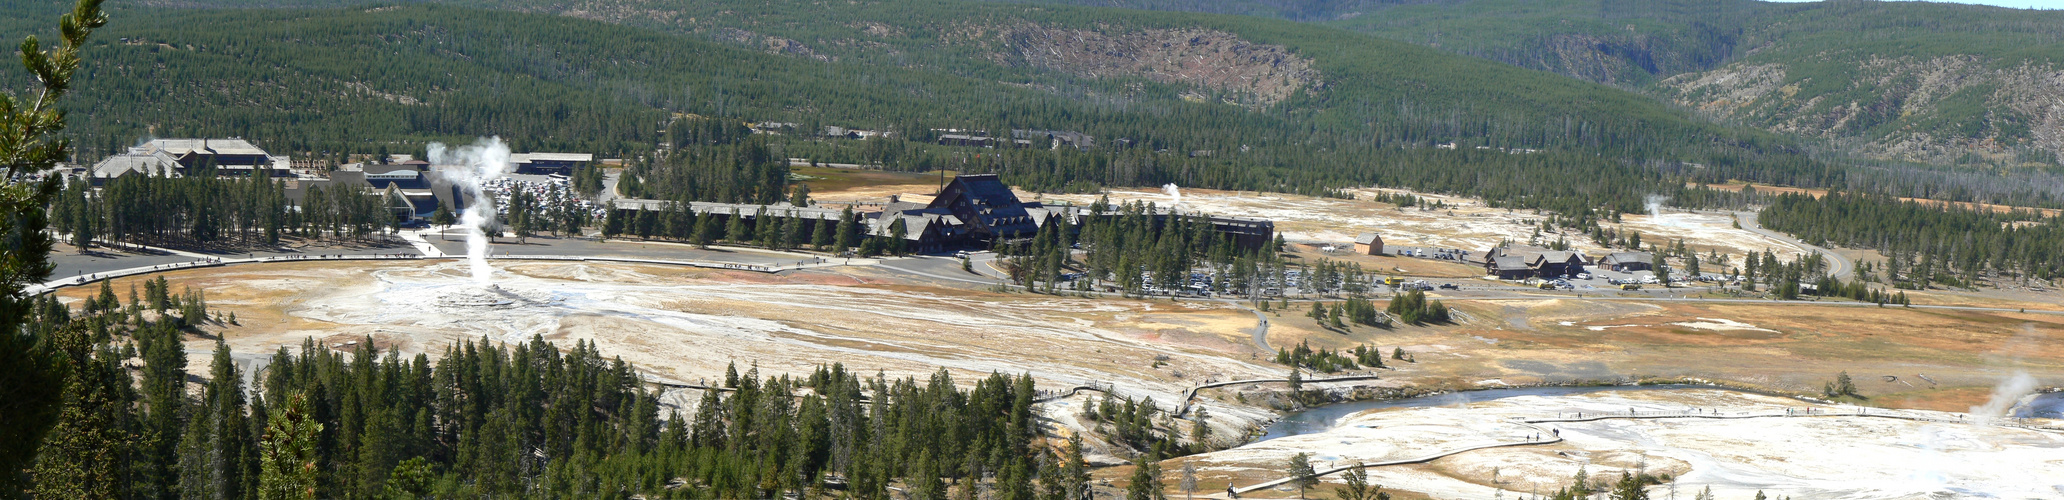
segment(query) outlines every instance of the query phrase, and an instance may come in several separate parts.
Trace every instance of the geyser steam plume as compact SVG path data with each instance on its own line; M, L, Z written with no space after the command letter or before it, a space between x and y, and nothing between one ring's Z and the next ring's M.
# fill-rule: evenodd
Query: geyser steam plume
M1173 183L1168 183L1163 186L1163 191L1174 199L1170 202L1170 211L1174 212L1181 202L1181 194L1177 185Z
M478 140L475 144L453 148L434 142L427 146L428 159L432 164L450 166L444 170L444 177L462 188L465 195L472 199L464 209L462 224L467 230L467 250L472 276L475 282L483 285L490 284L493 270L486 261L489 240L486 230L492 226L496 214L493 200L484 191L481 184L506 175L509 167L509 149L497 136Z
M1652 194L1646 196L1644 200L1647 211L1653 217L1660 219L1661 217L1660 211L1662 203L1670 198L1665 196Z
M1971 407L1970 414L1981 423L1987 423L1994 419L2002 417L2024 396L2031 393L2036 389L2037 381L2025 372L2018 371L1995 387L1988 402L1984 405Z
M1661 212L1662 204L1671 198L1665 196L1652 194L1644 197L1644 202L1652 223L1660 226L1673 227L1682 227L1681 222L1677 219L1673 217L1666 217Z

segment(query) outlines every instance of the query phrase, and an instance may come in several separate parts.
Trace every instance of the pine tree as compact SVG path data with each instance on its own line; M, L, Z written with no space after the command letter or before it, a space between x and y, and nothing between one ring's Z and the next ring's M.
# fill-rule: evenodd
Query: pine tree
M73 236L72 244L82 253L92 248L97 237L97 228L91 207L86 200L78 199L72 203L75 205L70 214L70 226ZM77 196L82 198L86 196L83 190L85 185L80 182L79 187L81 191ZM67 199L75 199L68 196Z
M811 191L808 184L798 184L792 190L788 200L790 204L799 208L808 207L812 204L810 196Z
M858 219L849 205L842 212L836 228L835 243L835 251L839 253L850 251L857 245L855 238L859 237Z
M813 232L810 243L815 250L822 251L828 251L835 241L833 229L836 225L829 221L821 219L812 220Z
M0 129L6 136L0 139L0 164L7 180L0 188L1 233L9 235L10 243L0 250L0 368L0 387L8 388L8 396L0 399L0 498L16 496L25 489L19 472L31 464L40 442L58 420L64 404L67 366L53 344L25 324L34 300L24 291L28 286L45 281L50 273L48 256L55 243L47 230L46 210L60 185L55 182L27 182L30 175L43 173L70 156L69 142L58 134L65 127L65 114L59 100L65 96L80 60L79 51L93 30L107 24L98 0L79 0L74 9L60 19L60 43L46 51L33 36L24 41L21 61L40 88L33 88L27 101L10 92L0 93Z
M218 339L210 380L204 392L203 404L189 422L181 452L181 493L186 497L221 498L243 498L246 494L246 483L255 464L251 460L250 429L245 418L245 403L241 378L225 343Z
M129 402L132 398L126 373L117 364L119 355L102 347L89 355L82 353L73 359L73 366L65 388L67 397L58 423L38 451L32 473L35 484L34 495L39 498L121 498L127 496L135 485L128 480L126 457L133 456L133 440L127 427L132 418ZM70 335L84 335L83 328L72 328ZM85 349L83 339L78 340L78 349Z
M304 394L293 394L279 413L268 417L268 423L259 452L260 473L258 497L265 500L313 499L317 497L317 438L323 427L308 410L307 399Z
M782 241L778 247L785 250L797 248L808 241L809 234L806 230L803 218L799 217L792 213L784 221L782 231Z
M457 222L456 217L452 210L443 199L439 199L432 215L430 223L440 226L440 229L445 229Z
M1071 436L1061 449L1058 470L1048 476L1052 478L1049 489L1049 498L1053 498L1071 500L1085 498L1088 493L1090 474L1082 452L1080 437Z
M1317 474L1309 460L1309 454L1301 452L1289 458L1286 465L1288 474L1290 478L1289 485L1298 490L1300 499L1305 498L1305 492L1318 484Z
M1012 458L997 476L995 498L999 500L1037 500L1032 488L1033 480L1033 472L1028 464L1029 460L1022 456L1017 456Z
M1158 462L1149 461L1146 457L1134 459L1134 468L1126 492L1126 500L1165 500L1165 495L1159 479L1161 472Z
M1620 479L1614 483L1610 496L1611 500L1648 500L1649 498L1645 488L1649 479L1645 476L1637 477L1624 470Z
M1337 491L1336 495L1339 500L1388 500L1391 496L1382 490L1382 486L1369 483L1366 468L1363 464L1358 464L1343 475L1344 486Z
M610 239L615 238L623 234L626 228L628 216L624 215L628 212L621 209L612 208L606 209L601 231L603 239Z
M753 239L760 246L766 248L777 248L783 238L782 219L774 216L765 209L761 208L757 210L753 218L753 228L754 234Z
M430 493L436 476L431 463L423 457L415 457L398 464L384 486L386 497L402 499L409 498L423 498Z
M636 235L641 239L651 239L656 233L659 220L656 211L640 209L636 211L636 215L633 219L633 224Z
M145 497L166 498L176 496L178 477L178 456L187 404L185 387L187 358L180 340L180 331L168 322L147 323L133 334L145 363L139 387L146 410L138 437L141 458L138 466L140 479L136 489Z
M690 236L690 242L699 248L707 248L711 242L719 236L717 232L721 229L717 226L717 214L710 212L705 212L695 218L695 224Z
M901 255L905 252L906 239L908 235L907 228L904 219L898 218L891 224L889 234L889 239L886 250L894 255Z
M749 242L750 234L742 216L739 210L734 208L727 222L725 239L730 243L735 244L743 244Z

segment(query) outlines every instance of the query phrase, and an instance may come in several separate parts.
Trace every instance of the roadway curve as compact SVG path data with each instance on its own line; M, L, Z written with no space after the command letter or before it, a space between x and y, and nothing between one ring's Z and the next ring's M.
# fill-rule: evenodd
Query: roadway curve
M1852 274L1855 268L1854 262L1828 249L1808 244L1788 235L1762 228L1756 219L1756 214L1752 212L1734 212L1734 217L1743 229L1768 237L1799 246L1821 254L1827 258L1830 264L1829 275L1839 279L1847 280L1852 279Z

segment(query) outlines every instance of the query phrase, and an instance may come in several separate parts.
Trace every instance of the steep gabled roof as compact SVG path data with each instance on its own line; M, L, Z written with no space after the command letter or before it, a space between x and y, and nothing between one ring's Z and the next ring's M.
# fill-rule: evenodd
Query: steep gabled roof
M1616 252L1607 256L1605 260L1609 261L1616 264L1623 263L1653 263L1653 258L1652 254L1645 252Z
M1531 269L1524 258L1516 256L1498 256L1491 258L1491 267L1498 271L1526 271Z

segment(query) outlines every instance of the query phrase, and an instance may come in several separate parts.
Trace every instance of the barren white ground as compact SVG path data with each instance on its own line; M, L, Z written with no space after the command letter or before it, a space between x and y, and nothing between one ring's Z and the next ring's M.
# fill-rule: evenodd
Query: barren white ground
M1437 498L1481 498L1567 487L1581 466L1594 478L1617 477L1621 471L1644 467L1650 472L1675 474L1678 493L1684 499L1709 486L1722 498L1748 499L1756 491L1799 499L2011 498L2058 498L2064 495L2064 435L2014 428L1859 417L1615 420L1527 425L1516 421L1575 412L1686 411L1695 408L1727 412L1778 411L1809 406L1793 400L1714 390L1690 389L1603 392L1568 396L1521 396L1457 407L1433 407L1370 411L1351 416L1329 431L1266 441L1196 457L1200 470L1280 477L1281 464L1296 452L1310 452L1321 465L1391 460L1497 442L1515 442L1551 429L1560 430L1565 443L1471 451L1423 465L1371 468L1372 481L1391 489L1418 492ZM1956 413L1871 410L1956 420ZM1651 498L1668 498L1669 486L1652 487Z
M1156 337L1171 328L1194 328L1184 322L1222 322L1235 328L1252 328L1252 316L1212 301L1158 302L1076 299L1037 295L990 295L943 288L900 286L857 286L850 277L792 281L749 274L730 277L669 267L547 262L497 262L493 288L474 284L462 262L411 262L359 268L345 266L313 267L283 273L256 268L222 270L224 286L243 290L220 292L219 309L276 308L296 320L290 328L238 330L228 338L233 350L244 356L267 356L282 347L295 350L309 336L334 349L368 336L390 351L438 356L447 345L463 340L515 343L541 336L566 348L574 341L593 341L605 356L622 357L655 382L690 383L721 379L727 363L758 367L763 376L800 375L837 362L860 374L923 378L944 367L965 385L993 372L1033 375L1041 389L1056 390L1093 382L1139 400L1150 397L1170 409L1185 389L1206 380L1275 377L1281 370L1235 355ZM1212 410L1226 434L1273 416L1264 410L1214 404ZM212 341L196 339L190 349L212 349ZM693 397L669 397L676 404L693 402Z
M1382 236L1387 246L1431 247L1475 251L1486 250L1502 241L1528 242L1542 216L1523 211L1490 208L1480 199L1425 194L1395 189L1366 188L1349 191L1359 199L1351 200L1272 193L1179 189L1180 198L1164 191L1112 190L1105 193L1114 202L1152 202L1158 207L1176 206L1182 211L1273 220L1288 241L1350 243L1359 233L1374 232ZM1701 252L1716 250L1730 256L1729 262L1742 262L1747 252L1771 251L1786 259L1808 252L1794 245L1735 227L1730 214L1663 211L1657 217L1646 214L1623 214L1621 223L1608 225L1641 234L1645 243L1660 243L1680 239ZM1381 194L1409 194L1446 204L1449 208L1434 210L1407 208L1400 210L1370 200ZM1577 248L1596 255L1602 250L1583 234L1560 235ZM1088 205L1100 195L1043 195L1049 199ZM1555 241L1557 234L1544 234L1542 244Z

